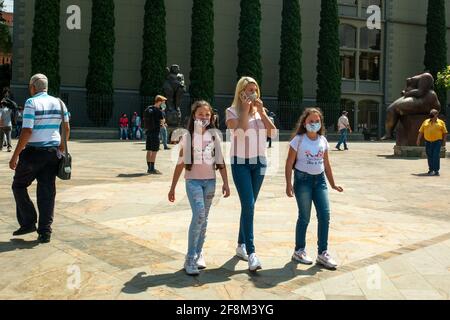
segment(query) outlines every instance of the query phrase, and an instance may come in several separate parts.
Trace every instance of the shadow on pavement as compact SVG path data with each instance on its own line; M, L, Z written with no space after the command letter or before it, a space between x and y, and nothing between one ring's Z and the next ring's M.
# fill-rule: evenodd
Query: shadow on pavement
M246 274L250 276L249 281L253 282L255 287L265 289L272 288L283 282L291 280L299 276L314 276L325 268L318 265L312 265L308 270L298 270L297 267L298 264L292 261L288 262L284 267L276 269L263 269L256 272L251 272L246 269L236 271L235 268L240 259L235 256L219 268L213 269L206 269L202 271L199 276L188 276L183 269L173 273L154 275L148 275L144 272L140 272L129 281L125 283L122 292L129 294L135 294L144 292L149 288L165 285L171 288L199 287L206 284L219 283L223 283L231 280L231 277L240 274Z
M116 177L121 178L136 178L145 176L149 176L148 175L147 173L135 173L133 174L120 174Z
M415 160L413 161L421 160L425 160L419 157L401 157L394 155L377 155L377 157L388 159L399 160Z
M38 245L40 244L37 240L31 241L26 241L22 239L12 239L8 242L0 242L0 253L8 252L17 250L32 249Z

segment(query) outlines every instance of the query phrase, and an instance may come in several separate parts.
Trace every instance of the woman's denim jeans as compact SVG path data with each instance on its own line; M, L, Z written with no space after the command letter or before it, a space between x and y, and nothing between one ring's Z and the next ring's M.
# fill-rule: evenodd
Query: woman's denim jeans
M209 212L215 192L216 180L214 179L199 180L191 179L186 179L186 188L187 194L192 210L192 218L189 230L188 241L188 252L187 254L188 258L194 258L201 253L206 236L206 232Z
M324 173L317 175L311 175L307 173L295 170L294 177L294 191L299 211L296 229L296 245L295 250L304 250L306 247L306 232L310 219L312 204L313 202L316 209L318 222L318 251L320 255L327 250L330 214L328 195L328 190L325 175Z
M264 179L266 168L267 167L265 158L241 159L233 157L231 166L233 178L241 203L241 208L240 227L238 239L238 244L245 244L247 252L249 255L255 252L253 224L255 204Z

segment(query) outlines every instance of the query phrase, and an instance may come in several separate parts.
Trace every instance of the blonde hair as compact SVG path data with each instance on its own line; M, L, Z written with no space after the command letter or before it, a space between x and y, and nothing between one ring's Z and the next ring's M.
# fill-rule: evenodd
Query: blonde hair
M261 97L260 88L257 82L254 78L246 76L244 76L238 81L236 86L234 98L232 105L236 110L239 116L240 112L241 106L242 105L240 95L245 89L249 84L255 84L257 88L256 93L258 98L260 98Z

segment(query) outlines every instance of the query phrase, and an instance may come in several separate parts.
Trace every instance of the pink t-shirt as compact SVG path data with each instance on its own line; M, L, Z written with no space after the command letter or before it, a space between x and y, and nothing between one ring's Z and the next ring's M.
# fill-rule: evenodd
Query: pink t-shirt
M190 143L190 136L188 133L183 136L180 141L180 145L183 150L183 159L187 159L184 161L191 161L193 159L191 171L185 169L185 179L203 180L210 179L215 179L216 177L214 161L214 141L211 134L206 131L203 135L194 133L194 139L192 139L192 143ZM193 151L193 157L190 156L192 149Z
M231 156L234 157L245 158L247 159L266 156L267 144L267 131L259 113L257 112L253 115L249 116L248 128L245 133L245 136L238 136L234 130L230 130L231 134ZM226 121L239 118L235 107L231 107L226 110Z

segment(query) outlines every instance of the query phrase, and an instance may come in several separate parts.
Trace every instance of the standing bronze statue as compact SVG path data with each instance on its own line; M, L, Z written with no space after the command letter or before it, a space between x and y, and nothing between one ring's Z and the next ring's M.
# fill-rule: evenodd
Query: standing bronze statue
M184 75L180 73L180 67L174 64L169 68L167 68L168 74L164 83L163 88L165 97L168 99L166 102L167 107L165 111L166 115L166 121L169 127L170 128L179 127L181 123L181 112L180 108L183 96L186 90L184 79Z
M432 75L428 73L422 73L406 80L406 87L401 93L402 96L394 102L387 108L386 123L386 133L382 140L393 139L393 132L400 121L401 127L398 131L397 136L397 146L415 146L415 138L421 123L429 114L432 109L440 111L441 105L434 90L434 79Z

